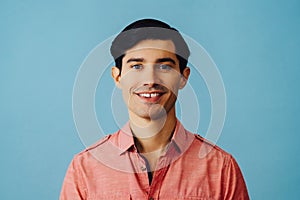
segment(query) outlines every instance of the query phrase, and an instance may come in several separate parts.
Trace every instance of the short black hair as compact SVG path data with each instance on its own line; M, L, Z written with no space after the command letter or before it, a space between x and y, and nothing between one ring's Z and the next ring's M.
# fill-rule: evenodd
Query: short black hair
M176 51L176 56L179 61L180 72L182 73L187 64L190 53L188 46L179 31L165 23L161 21L154 19L141 19L130 24L123 29L116 37L113 41L111 46L110 51L115 61L115 64L121 71L122 67L122 60L125 55L126 51L134 46L140 42L144 40L151 39L156 40L154 39L161 40L170 40L174 43Z

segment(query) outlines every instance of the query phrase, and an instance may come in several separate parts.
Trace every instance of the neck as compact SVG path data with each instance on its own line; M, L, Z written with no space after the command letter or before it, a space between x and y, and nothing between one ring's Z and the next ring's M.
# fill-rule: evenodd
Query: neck
M148 119L137 117L130 117L130 126L135 138L135 142L139 152L144 153L156 152L164 149L171 139L176 126L176 122L175 107L169 111L166 117L155 119Z

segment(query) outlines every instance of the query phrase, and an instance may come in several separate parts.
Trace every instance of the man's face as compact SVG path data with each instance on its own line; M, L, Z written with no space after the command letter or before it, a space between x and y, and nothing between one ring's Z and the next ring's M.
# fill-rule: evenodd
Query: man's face
M112 74L117 86L122 90L124 100L128 108L130 117L139 117L149 119L159 118L173 110L175 112L175 103L177 98L178 90L184 87L189 75L189 68L186 68L181 75L178 60L175 53L175 46L171 40L143 40L132 48L126 51L126 53L122 61L122 69L120 73L118 68L114 67L112 69Z

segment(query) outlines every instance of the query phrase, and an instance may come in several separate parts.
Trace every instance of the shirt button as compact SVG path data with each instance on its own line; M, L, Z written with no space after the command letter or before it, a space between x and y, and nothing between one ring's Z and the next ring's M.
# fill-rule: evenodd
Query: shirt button
M141 166L141 170L144 171L147 169L145 166Z
M154 200L154 198L152 197L150 197L149 200Z

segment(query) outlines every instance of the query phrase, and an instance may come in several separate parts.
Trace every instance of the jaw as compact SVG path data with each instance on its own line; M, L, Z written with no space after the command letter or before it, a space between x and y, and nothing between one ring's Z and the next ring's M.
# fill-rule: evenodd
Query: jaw
M152 112L152 113L147 112L149 113L143 112L137 113L137 112L130 109L131 108L128 109L129 117L130 122L136 124L134 125L138 126L142 128L145 128L151 125L152 126L160 126L166 122L172 119L176 119L176 115L175 106L173 106L167 113L166 111L163 107L159 105L159 109L158 106L154 112L154 108Z

